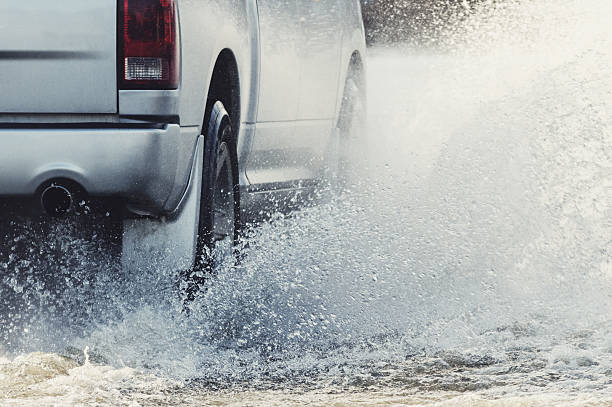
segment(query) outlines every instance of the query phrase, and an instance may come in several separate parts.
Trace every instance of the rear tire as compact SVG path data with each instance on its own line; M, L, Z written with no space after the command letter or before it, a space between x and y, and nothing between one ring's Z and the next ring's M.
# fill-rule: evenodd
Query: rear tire
M235 261L235 250L239 235L240 216L239 205L239 189L236 145L230 117L221 101L217 101L212 108L209 121L203 129L205 136L201 192L200 199L198 233L194 268L188 273L186 280L187 285L186 296L187 301L192 301L201 290L207 279L221 270L234 265Z

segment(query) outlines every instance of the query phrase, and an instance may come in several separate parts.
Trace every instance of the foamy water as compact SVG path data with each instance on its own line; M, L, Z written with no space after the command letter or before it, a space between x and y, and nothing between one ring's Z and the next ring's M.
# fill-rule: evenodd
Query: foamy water
M0 405L285 405L579 406L612 404L612 268L610 264L612 189L612 5L604 0L514 1L494 9L490 5L449 30L445 51L401 50L371 50L368 75L370 95L368 137L351 192L339 199L287 216L280 215L250 232L244 260L238 268L220 274L186 317L176 296L172 274L152 266L149 274L126 275L98 250L96 236L82 236L77 228L61 226L61 237L43 240L30 225L3 225L14 242L2 253L3 289L0 372ZM64 284L42 286L37 277L51 273L62 275ZM77 260L65 262L57 252L70 252ZM34 248L24 257L22 247ZM21 299L15 307L7 299Z

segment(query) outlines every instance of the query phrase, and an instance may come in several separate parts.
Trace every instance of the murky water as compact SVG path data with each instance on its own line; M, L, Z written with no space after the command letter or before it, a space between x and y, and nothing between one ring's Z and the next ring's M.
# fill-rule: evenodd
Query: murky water
M612 30L609 26L612 7L607 0L506 2L504 7L487 7L451 29L443 50L371 50L369 74L370 102L367 146L359 158L354 188L339 200L307 209L288 217L280 215L251 232L242 265L219 275L186 318L174 293L174 276L153 266L148 274L125 275L98 246L96 235L83 236L79 228L52 224L43 231L32 225L3 223L3 234L13 239L1 256L2 284L0 364L0 405L254 405L386 406L396 405L475 406L612 405L612 221ZM45 284L44 274L61 275L61 284Z

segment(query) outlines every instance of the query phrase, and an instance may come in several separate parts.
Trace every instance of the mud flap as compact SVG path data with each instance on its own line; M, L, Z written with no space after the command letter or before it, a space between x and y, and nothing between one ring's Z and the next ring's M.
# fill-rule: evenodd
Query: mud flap
M197 142L196 153L188 187L185 195L176 211L168 217L160 219L146 218L125 220L123 224L123 238L121 263L124 270L139 271L163 268L166 271L184 271L193 267L195 259L199 220L199 204L202 185L203 157L204 137L200 136Z

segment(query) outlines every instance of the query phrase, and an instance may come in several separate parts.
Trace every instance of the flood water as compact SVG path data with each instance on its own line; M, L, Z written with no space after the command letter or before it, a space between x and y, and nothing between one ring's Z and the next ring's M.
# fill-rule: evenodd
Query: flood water
M612 5L606 0L543 0L490 4L453 26L441 47L421 49L412 46L370 49L368 77L369 99L367 139L356 155L354 181L348 193L330 202L309 207L289 216L280 215L250 231L241 265L221 273L185 315L174 289L174 274L155 267L137 275L124 274L99 246L95 233L84 234L77 225L49 225L42 230L20 218L2 221L2 233L10 242L1 254L0 405L13 406L91 405L160 406L208 405L223 406L546 406L612 406L612 107ZM48 285L40 275L59 275L62 284Z

